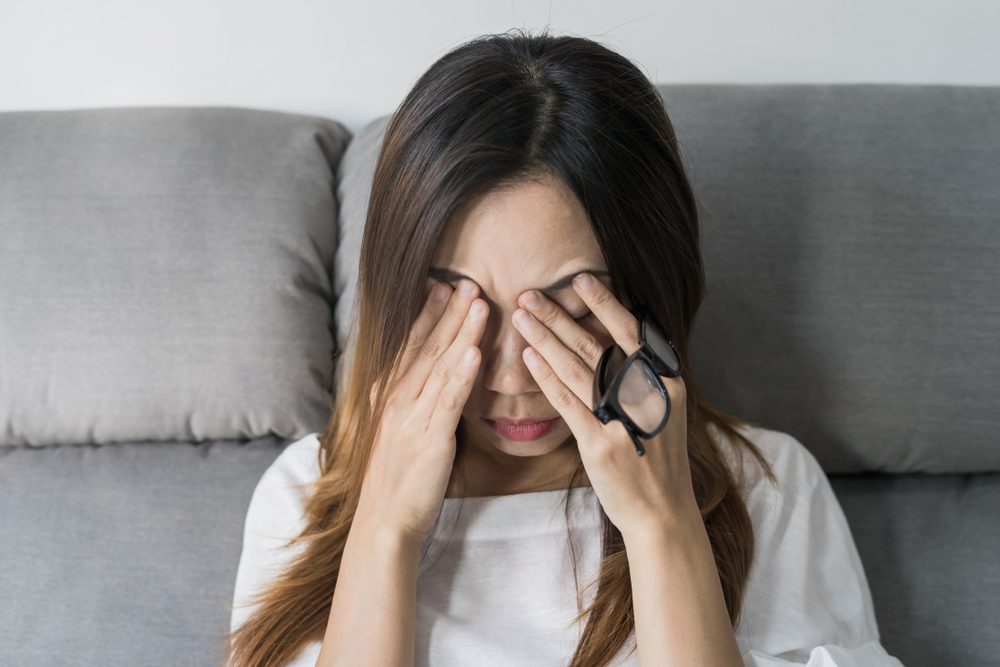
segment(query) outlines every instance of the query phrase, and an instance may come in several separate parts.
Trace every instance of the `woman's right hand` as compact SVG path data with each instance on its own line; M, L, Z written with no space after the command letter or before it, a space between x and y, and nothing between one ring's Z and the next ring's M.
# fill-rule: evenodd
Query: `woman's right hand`
M440 510L452 472L456 451L456 428L478 372L481 354L477 346L486 323L487 303L478 297L478 285L464 278L456 291L447 283L432 281L431 292L410 331L402 359L388 381L386 403L373 444L373 449L362 486L358 512L405 539L420 543L430 531ZM463 284L470 289L467 293L462 291ZM471 350L471 359L464 356Z

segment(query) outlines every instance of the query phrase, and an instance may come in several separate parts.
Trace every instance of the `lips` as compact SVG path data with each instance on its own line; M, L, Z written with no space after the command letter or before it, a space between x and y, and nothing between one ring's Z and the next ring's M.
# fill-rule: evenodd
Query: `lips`
M517 425L531 424L548 421L555 419L557 417L529 417L516 419L500 417L485 417L486 420L497 423Z
M498 433L506 439L516 441L529 441L539 439L551 430L557 418L542 420L536 418L532 421L513 422L505 419L492 420L486 417L482 418Z

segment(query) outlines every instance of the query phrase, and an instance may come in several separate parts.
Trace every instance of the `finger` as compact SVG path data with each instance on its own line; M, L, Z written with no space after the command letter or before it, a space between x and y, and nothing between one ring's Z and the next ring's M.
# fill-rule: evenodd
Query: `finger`
M564 308L536 290L531 290L519 297L519 305L527 310L547 329L553 332L566 348L581 359L591 371L595 371L601 355L607 345L570 315ZM536 298L532 306L531 296Z
M403 353L396 367L390 375L389 386L393 385L396 378L404 375L426 339L445 311L453 289L448 283L441 282L428 278L429 288L424 305L410 329Z
M459 290L453 291L440 318L415 352L409 366L399 380L399 394L404 402L413 401L419 396L437 360L448 351L465 320L470 306L478 293L478 287L474 282L462 279Z
M481 299L476 299L472 305L460 331L450 348L434 365L420 394L414 402L418 412L427 416L428 425L441 399L441 395L454 375L461 372L462 356L469 348L477 345L482 335L486 318L487 304Z
M680 409L686 409L687 396L686 395L686 384L681 376L673 377L658 376L666 389L669 399L671 407L671 419L675 410L680 406Z
M686 388L682 378L678 377L674 378L660 376L667 391L669 406L669 413L668 418L663 428L654 441L660 442L664 446L647 447L646 451L651 457L650 461L654 461L661 457L683 457L686 461L686 441L687 405Z
M475 346L468 346L462 350L456 370L451 373L448 380L438 393L427 428L427 432L433 434L452 434L457 427L464 407L468 399L478 373L481 357L480 350Z
M615 342L629 355L639 347L638 332L638 320L615 296L608 287L588 273L581 273L573 281L573 288L614 338Z
M523 352L522 356L530 372L552 406L560 413L575 436L578 443L582 440L593 441L598 433L599 428L603 426L594 414L589 406L584 404L577 395L564 384L540 354L528 346Z
M553 369L562 384L571 390L581 402L587 403L591 400L596 363L591 367L565 345L550 328L524 310L518 308L513 315L514 324L535 351L541 354L549 368ZM597 342L593 341L593 346L597 347ZM552 321L559 316L553 315ZM573 326L580 327L573 322Z

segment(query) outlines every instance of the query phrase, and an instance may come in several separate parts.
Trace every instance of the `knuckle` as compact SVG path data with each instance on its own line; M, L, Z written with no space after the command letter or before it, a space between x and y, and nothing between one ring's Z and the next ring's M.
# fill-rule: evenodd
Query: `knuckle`
M575 342L575 348L582 357L589 362L595 365L599 359L603 351L599 344L593 336L586 334L581 334Z
M441 394L439 399L442 407L448 410L455 410L460 406L461 402L459 397L455 391L443 391Z
M434 360L440 356L442 349L442 345L437 336L430 336L421 346L420 351L423 356Z
M672 403L676 404L686 402L686 386L681 377L673 378L661 378L667 391Z
M451 372L447 365L440 361L435 364L432 370L433 375L439 379L443 381L447 381L451 374Z
M421 346L420 333L415 327L409 331L406 343L406 352L412 352Z
M597 304L598 308L607 306L614 297L608 290L598 290L592 297L595 304Z
M610 429L615 432L608 438L598 438L596 442L596 447L592 450L597 460L606 465L611 462L619 448L617 443L622 442L630 442L630 437L628 431L622 422L615 420L610 423Z
M560 386L555 391L555 398L557 403L561 406L567 406L571 405L571 401L575 399L571 394L570 390L564 386Z
M535 316L545 325L546 329L551 329L557 327L561 314L552 308L544 308L542 312Z
M567 369L567 373L570 383L575 385L578 384L582 385L590 379L588 376L592 373L589 368L585 368L583 364L578 361L572 361Z
M551 330L547 327L536 327L536 329L541 329L534 336L535 339L533 343L534 347L542 347L551 339L552 335Z

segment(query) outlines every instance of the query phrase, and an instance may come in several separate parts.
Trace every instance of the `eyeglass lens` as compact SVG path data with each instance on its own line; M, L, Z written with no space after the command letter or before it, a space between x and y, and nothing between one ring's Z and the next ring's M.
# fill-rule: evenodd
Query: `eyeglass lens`
M652 348L656 355L672 369L677 370L680 366L679 360L673 348L663 336L659 332L656 327L650 326L645 328L646 342Z
M637 426L645 431L652 431L660 422L666 409L666 404L664 398L658 389L655 377L647 364L640 362L630 364L622 381L618 397L622 407L628 416Z
M617 397L623 411L640 429L650 432L660 424L666 409L666 402L659 390L656 378L649 366L637 359L630 364L619 386ZM606 367L605 386L612 381L621 368L626 358L623 352L618 348L612 354Z

